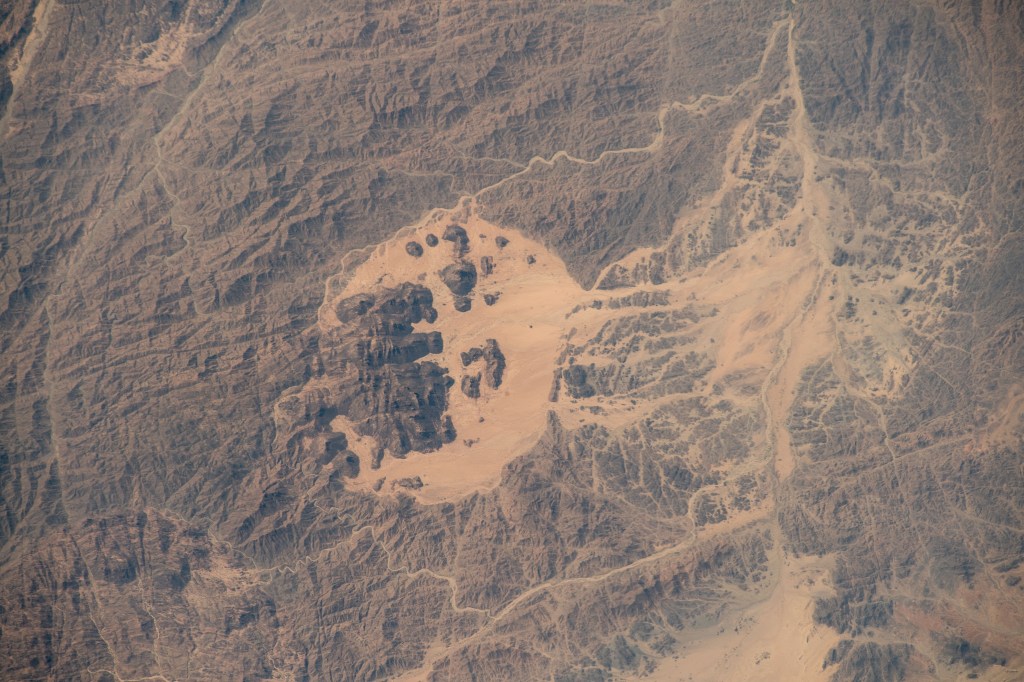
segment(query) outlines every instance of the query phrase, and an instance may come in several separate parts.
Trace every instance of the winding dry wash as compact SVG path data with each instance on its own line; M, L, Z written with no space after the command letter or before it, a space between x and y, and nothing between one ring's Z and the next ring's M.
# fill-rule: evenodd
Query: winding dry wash
M650 680L1009 681L1024 678L1024 191L1024 5L1016 2L821 0L494 3L481 1L330 3L313 0L136 0L132 2L0 1L0 678L7 680Z

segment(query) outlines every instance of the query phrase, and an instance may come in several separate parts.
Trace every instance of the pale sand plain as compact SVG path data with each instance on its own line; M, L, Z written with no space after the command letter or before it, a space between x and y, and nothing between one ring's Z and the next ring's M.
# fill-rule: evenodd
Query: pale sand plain
M388 492L393 482L418 475L424 487L410 492L426 503L456 498L497 484L502 467L534 445L545 429L554 369L568 314L585 293L569 275L562 261L540 244L515 231L502 229L471 215L456 221L446 214L384 242L354 271L340 297L407 282L421 283L433 292L437 321L415 324L415 332L441 331L445 350L424 358L447 368L456 383L449 392L449 413L457 430L457 440L432 453L410 453L404 460L387 455L378 471L365 466L351 485L357 488L371 487L382 478L386 479L382 490ZM458 259L455 243L441 239L436 247L426 246L426 235L433 234L440 239L449 223L463 226L470 240L465 259L475 263L479 274L470 311L460 312L454 308L454 297L438 275L441 270ZM480 398L469 398L458 388L463 376L481 371L482 362L463 368L459 353L483 346L488 339L496 339L507 363L501 385L494 389L481 382ZM354 451L366 462L374 446L370 437L360 437L340 418L331 427L346 432ZM425 250L419 258L407 254L405 244L415 240ZM480 263L485 256L493 260L493 273L484 276ZM499 295L493 306L485 303L484 294ZM503 249L495 241L499 236L509 240Z
M765 598L740 608L725 617L713 627L701 630L688 637L683 633L676 653L643 679L659 682L720 682L724 680L743 680L753 682L773 682L781 680L810 680L827 679L834 670L823 669L822 664L829 651L841 639L838 632L813 622L814 599L834 593L828 581L830 561L814 557L795 557L780 555L776 568L779 579Z
M764 385L771 414L786 415L801 369L827 351L830 332L826 310L819 304L820 268L813 251L779 245L771 232L758 234L687 279L606 292L581 290L556 255L518 231L500 228L472 215L456 220L442 214L378 246L351 274L341 292L333 300L409 281L422 284L433 291L437 321L416 324L416 331L440 331L444 340L444 352L426 357L448 369L456 383L449 392L449 411L458 434L455 441L432 453L410 453L403 459L387 456L377 471L364 466L352 487L390 492L395 481L418 476L424 487L408 491L425 503L449 500L496 486L503 466L532 447L546 428L549 410L570 427L590 408L602 408L602 424L613 429L627 424L657 405L602 398L549 401L558 357L570 336L577 340L590 338L610 319L636 311L590 305L640 290L668 292L670 307L693 303L718 309L718 314L693 326L694 348L711 354L716 361L707 383L728 386L732 377L747 372ZM454 244L443 240L435 247L426 247L426 234L440 236L449 223L462 224L470 238L470 250L465 257L479 266L481 257L490 257L495 265L491 275L480 274L469 312L455 311L454 297L439 278L439 271L459 258ZM487 339L496 339L507 361L503 382L496 390L481 383L481 396L473 400L458 389L462 376L480 371L478 363L463 369L459 353L484 345ZM783 423L774 423L766 437L776 441L776 465L782 477L790 473L793 463ZM360 435L341 417L331 427L347 434L352 449L367 463L376 445L370 437ZM424 254L417 258L406 253L405 244L411 240L423 245ZM321 322L331 326L331 306L323 306ZM484 294L499 294L495 305L485 305ZM503 249L496 245L498 235L509 241Z

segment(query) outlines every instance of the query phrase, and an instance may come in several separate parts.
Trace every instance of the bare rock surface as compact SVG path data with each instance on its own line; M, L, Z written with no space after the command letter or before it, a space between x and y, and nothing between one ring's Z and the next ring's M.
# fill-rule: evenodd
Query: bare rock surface
M469 398L475 399L480 397L480 386L481 376L478 372L477 374L467 375L464 376L461 382L461 391Z
M453 223L446 227L443 234L442 239L453 243L457 252L460 256L469 251L469 240L467 232L463 226Z
M442 280L451 292L457 296L464 296L472 292L477 282L477 268L472 262L466 261L460 261L447 266L439 273Z
M372 295L362 294L342 299L335 306L339 325L318 339L319 358L324 375L307 383L305 389L279 405L279 410L294 410L302 402L306 415L313 410L329 415L328 424L337 416L352 423L356 434L369 437L396 456L403 456L412 450L423 451L440 448L446 438L442 422L447 404L447 393L453 382L446 369L425 358L441 353L445 346L439 331L415 332L414 325L423 321L437 319L431 292L423 286L405 283L394 288L377 289Z
M2 680L256 679L349 680L1017 680L1024 665L1024 382L1023 4L993 0L578 3L327 3L310 0L137 0L131 3L12 0L0 4L0 672Z

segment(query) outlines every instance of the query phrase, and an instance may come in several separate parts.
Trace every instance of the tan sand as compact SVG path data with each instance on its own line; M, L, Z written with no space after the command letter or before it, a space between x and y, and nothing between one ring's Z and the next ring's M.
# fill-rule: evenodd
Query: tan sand
M691 682L735 680L774 682L780 680L827 680L833 670L822 670L822 662L841 637L836 631L813 622L814 599L833 593L827 578L830 565L826 560L815 557L795 558L786 556L780 568L780 580L765 600L754 605L681 643L677 655L667 660L645 679L655 681Z
M567 315L584 293L570 276L561 260L539 243L515 231L499 228L474 216L458 221L442 214L382 244L352 274L341 297L409 281L420 283L432 290L438 317L434 323L421 322L415 331L441 331L445 346L444 352L427 358L447 368L457 384L449 391L449 412L458 433L457 440L434 453L410 453L405 460L386 457L379 471L365 466L352 487L366 487L386 476L383 493L398 479L419 476L425 487L413 493L424 502L447 500L497 485L502 467L535 444L545 429L552 378ZM437 275L442 268L456 260L454 244L443 240L435 247L428 247L424 239L429 232L440 238L451 221L463 226L470 237L470 250L466 257L480 269L480 259L486 255L494 260L494 273L479 277L470 312L455 311L453 296ZM459 353L482 345L490 338L496 339L507 362L502 385L494 390L482 383L479 399L467 398L458 387L463 374L481 372L482 362L463 369ZM358 450L372 451L372 445L338 422L364 463L368 461ZM412 239L423 245L424 255L418 259L406 253L405 244ZM484 305L483 294L501 293L493 306ZM494 241L499 234L510 241L502 250Z

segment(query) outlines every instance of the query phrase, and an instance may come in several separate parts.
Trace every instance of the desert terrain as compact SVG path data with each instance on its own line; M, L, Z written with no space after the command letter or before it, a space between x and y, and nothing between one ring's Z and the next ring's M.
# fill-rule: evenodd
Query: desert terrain
M1024 125L1024 5L1000 1L539 3L214 0L103 2L0 1L0 678L16 680L830 680L1012 680L1024 677Z

